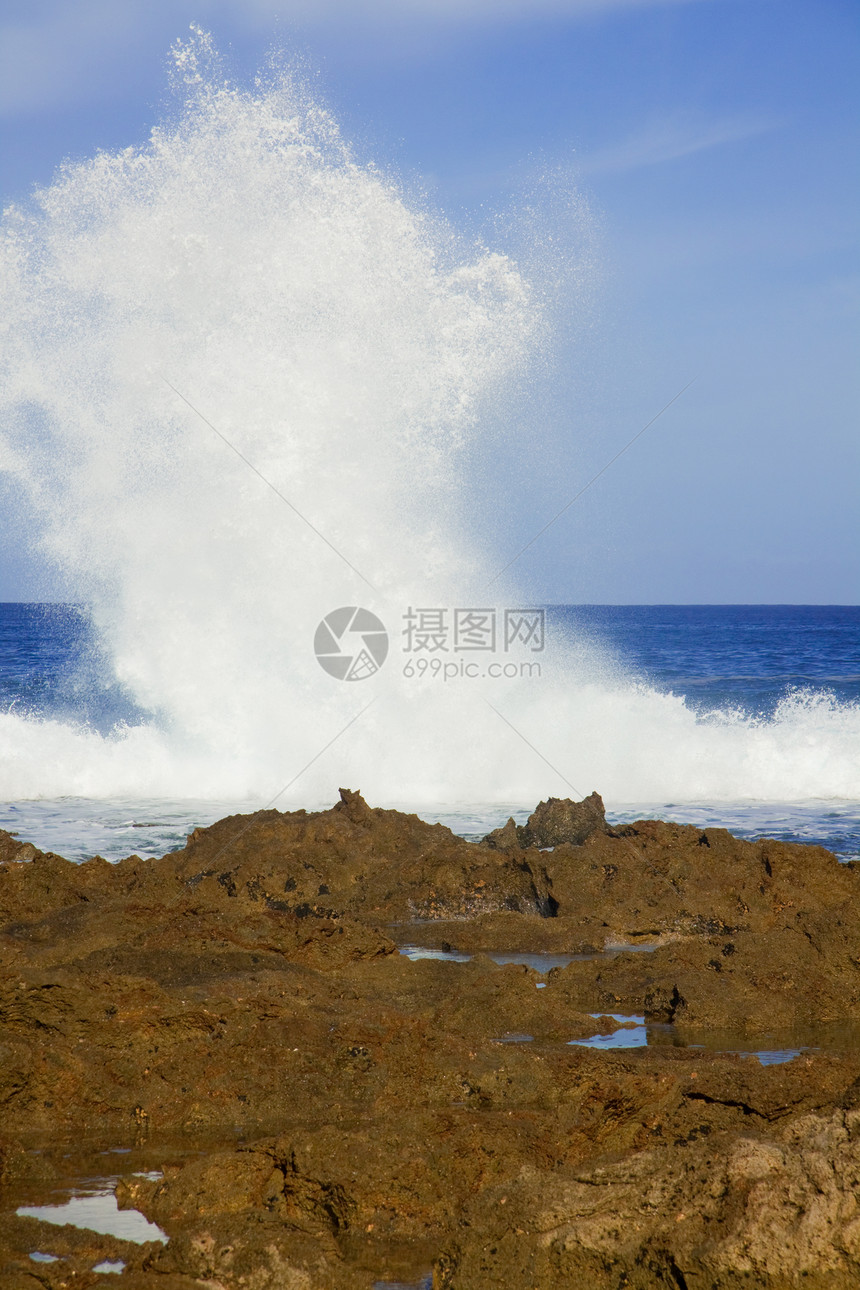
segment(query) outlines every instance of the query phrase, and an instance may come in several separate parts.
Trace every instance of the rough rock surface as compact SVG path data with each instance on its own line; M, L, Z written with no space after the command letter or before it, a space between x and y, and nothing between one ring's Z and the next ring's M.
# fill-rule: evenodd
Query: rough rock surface
M539 804L524 826L517 826L511 816L503 828L492 831L484 840L487 845L502 850L536 848L540 849L553 848L565 843L578 846L585 842L594 832L609 832L606 824L604 803L599 794L594 792L580 802L563 799L551 798Z
M4 1287L126 1286L134 1290L342 1290L433 1275L436 1290L543 1287L844 1287L860 1285L860 874L820 848L737 840L725 831L645 821L611 830L599 800L542 803L522 830L510 823L478 845L412 816L373 808L345 789L332 810L232 817L190 835L185 848L156 860L73 864L0 832L0 1284ZM94 1177L118 1147L128 1151L116 1197L163 1227L169 1243L141 1245L14 1215L80 1177ZM495 963L499 951L562 953L562 963L542 975L532 963ZM412 960L396 950L407 943L468 957ZM792 1061L763 1066L754 1053L771 1048L803 1049ZM571 1040L624 1043L647 1034L648 1046L596 1049ZM92 1271L105 1258L125 1261L122 1276Z

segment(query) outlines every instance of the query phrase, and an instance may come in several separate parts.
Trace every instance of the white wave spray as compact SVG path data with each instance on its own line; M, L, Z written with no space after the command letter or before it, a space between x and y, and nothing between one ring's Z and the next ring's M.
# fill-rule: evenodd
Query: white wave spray
M87 601L116 675L150 718L107 736L59 722L0 715L0 790L6 797L269 797L302 772L278 804L329 800L338 784L358 786L375 802L519 802L596 787L615 800L859 796L857 711L820 697L787 699L769 722L724 714L700 721L679 699L635 684L593 652L548 650L540 679L442 682L404 678L398 635L405 607L474 604L482 566L463 535L462 454L507 386L534 362L548 333L538 294L506 255L464 245L448 226L408 202L390 178L355 160L328 114L288 75L246 92L225 81L204 34L175 50L187 101L176 121L155 131L147 146L64 168L32 212L7 211L3 255L3 389L0 405L4 460L30 502L43 549ZM362 603L384 618L393 635L391 656L379 675L353 686L321 671L311 650L315 626L333 607Z

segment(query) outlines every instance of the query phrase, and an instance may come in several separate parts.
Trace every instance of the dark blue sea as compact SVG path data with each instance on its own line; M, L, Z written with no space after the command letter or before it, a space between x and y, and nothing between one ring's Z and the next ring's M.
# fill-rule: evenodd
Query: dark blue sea
M624 670L633 682L679 697L706 722L714 711L766 723L788 702L800 700L832 703L836 721L860 702L860 606L648 606L554 606L547 609L548 630L600 651ZM0 710L33 723L58 722L104 734L142 724L151 718L113 678L83 609L58 605L4 604L0 606ZM77 859L97 851L113 859L131 851L149 855L182 844L186 832L243 803L154 799L33 798L7 801L0 810L0 825ZM801 792L791 800L609 802L610 818L621 820L648 814L731 828L744 836L772 835L829 846L843 858L860 855L860 806L855 796L805 797ZM480 836L509 813L522 820L534 804L512 801L503 808L476 802L466 807L415 808L427 818L441 819L466 836ZM860 746L843 742L844 755L860 766Z
M702 710L737 708L749 715L770 716L787 694L804 690L825 691L841 701L860 701L860 606L703 605L681 606L641 606L555 606L548 611L551 623L598 641L613 651L632 673L665 690L685 697L688 704Z

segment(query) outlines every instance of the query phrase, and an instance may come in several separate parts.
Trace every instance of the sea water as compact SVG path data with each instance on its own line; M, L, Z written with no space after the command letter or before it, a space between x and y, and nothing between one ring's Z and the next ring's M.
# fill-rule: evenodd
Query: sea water
M674 696L705 721L734 721L754 732L758 722L767 728L784 705L820 703L836 714L857 702L860 609L847 607L747 606L549 607L548 619L599 638L602 647L624 660L632 693L642 685ZM36 729L53 724L109 743L127 724L148 720L116 682L95 641L90 616L75 606L0 604L0 709ZM103 796L46 796L6 801L0 808L0 825L40 845L77 859L98 853L115 860L126 854L156 855L183 844L188 831L232 811L257 809L260 799L238 795L219 799L107 794ZM651 816L730 828L742 836L766 835L827 846L845 860L860 855L860 803L850 797L804 797L802 782L796 799L715 798L607 799L610 818L616 822ZM485 791L482 801L467 804L387 801L444 823L463 835L476 840L511 814L522 823L535 804L520 797L494 802ZM565 792L548 778L545 795Z
M568 311L577 311L578 270L518 265L508 254L464 237L388 174L359 159L299 75L274 66L249 89L232 83L202 32L174 48L174 102L146 145L64 166L32 203L5 213L1 270L0 455L28 544L79 607L6 606L0 624L0 783L6 827L69 856L154 854L182 844L186 831L236 809L330 805L340 785L360 789L373 804L408 807L475 837L544 798L602 792L614 820L648 813L826 843L844 855L856 853L860 788L857 610L841 608L551 608L544 611L476 538L468 464L508 418L507 434L520 434L531 373L545 365L554 314L546 283L558 277ZM330 615L380 627L344 632L332 670Z

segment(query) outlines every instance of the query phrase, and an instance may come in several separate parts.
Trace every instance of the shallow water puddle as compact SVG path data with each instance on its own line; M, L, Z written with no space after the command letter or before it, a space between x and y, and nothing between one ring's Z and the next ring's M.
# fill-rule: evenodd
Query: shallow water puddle
M515 964L525 966L541 974L546 974L555 968L563 968L576 961L590 961L627 952L649 952L656 949L657 945L624 945L607 946L603 951L570 954L558 953L537 953L506 951L488 951L485 955L498 965ZM423 959L456 962L466 962L474 958L472 954L455 950L433 949L415 945L398 946L400 953L413 961Z
M770 1037L763 1037L761 1043L768 1046L757 1047L748 1038L742 1039L735 1035L721 1040L718 1036L706 1043L684 1042L672 1033L672 1027L654 1026L649 1042L655 1047L663 1040L677 1046L699 1051L746 1058L756 1057L762 1066L788 1063L800 1055L821 1051L816 1044L803 1044L793 1047L778 1044Z
M757 1058L762 1066L787 1063L804 1052L816 1051L807 1046L794 1048L784 1047L761 1048L733 1046L737 1043L737 1038L727 1039L722 1042L715 1035L713 1043L687 1043L677 1034L672 1026L661 1024L646 1025L644 1016L634 1014L596 1013L591 1015L597 1017L606 1015L621 1023L628 1023L625 1027L609 1035L598 1034L590 1037L568 1041L571 1046L584 1046L603 1049L672 1046L711 1052L715 1054Z
M373 1284L373 1290L432 1290L432 1273L430 1273L416 1282L402 1282L378 1281Z
M593 1017L610 1016L624 1027L610 1034L600 1034L568 1041L571 1046L582 1046L600 1049L624 1049L670 1045L729 1055L757 1058L762 1066L787 1063L802 1054L828 1047L840 1047L839 1043L811 1042L794 1045L773 1042L761 1048L746 1046L739 1036L711 1036L706 1043L689 1042L676 1033L673 1026L656 1023L646 1026L643 1014L592 1013ZM588 961L630 952L653 952L658 946L654 943L647 945L616 944L592 953L566 954L512 952L489 952L485 955L499 965L512 963L526 966L543 975L555 968L563 968L573 961ZM413 960L429 959L456 962L470 961L475 955L451 949L437 949L414 945L398 946L399 953ZM494 1039L494 1043L524 1043L533 1041L533 1035L510 1033ZM537 989L547 988L547 982L536 982Z
M607 1013L595 1013L590 1015L596 1018L607 1015L625 1027L610 1034L598 1034L587 1038L570 1040L569 1045L606 1049L642 1047L648 1045L648 1037L644 1015Z
M731 1054L746 1057L753 1056L757 1058L762 1066L788 1063L809 1049L797 1049L795 1050L773 1050L761 1051L725 1050Z
M398 946L399 953L414 961L424 959L457 962L465 962L470 961L472 955L451 950L431 949L412 945Z
M53 1225L68 1225L139 1244L151 1241L167 1243L168 1237L156 1224L152 1223L138 1210L119 1210L113 1190L117 1180L113 1179L96 1191L72 1196L64 1203L56 1205L22 1206L16 1210L17 1216L34 1218ZM35 1261L44 1261L44 1255Z
M542 953L506 952L492 952L487 955L492 961L499 965L514 964L524 966L545 975L554 968L563 968L580 956L574 955Z
M92 1268L92 1272L100 1274L121 1274L124 1270L126 1265L123 1260L104 1260ZM38 1252L31 1252L29 1258L34 1262L47 1264L61 1261L59 1256Z

